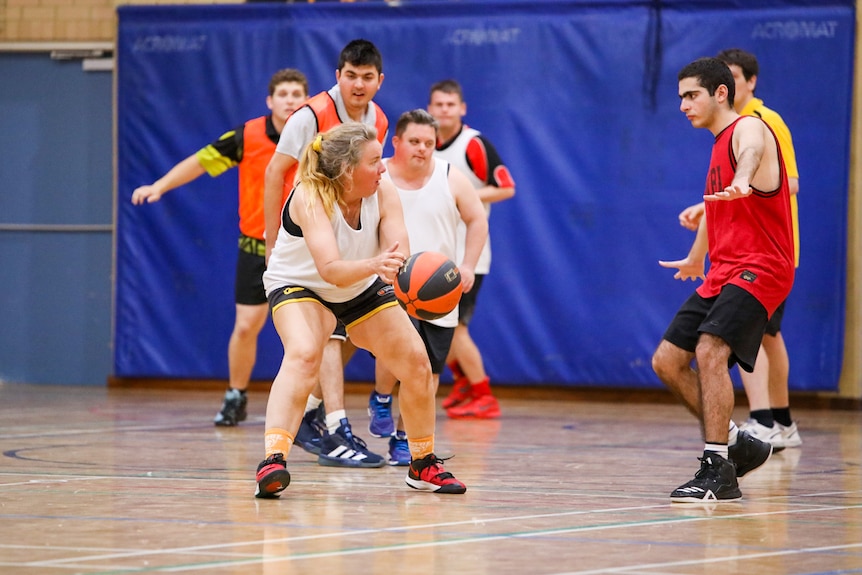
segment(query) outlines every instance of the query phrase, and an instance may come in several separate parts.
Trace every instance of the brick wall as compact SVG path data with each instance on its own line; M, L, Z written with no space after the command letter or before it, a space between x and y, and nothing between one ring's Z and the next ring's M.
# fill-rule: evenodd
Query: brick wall
M120 5L133 4L241 4L245 0L0 0L0 42L102 42L115 40L116 20L115 8Z

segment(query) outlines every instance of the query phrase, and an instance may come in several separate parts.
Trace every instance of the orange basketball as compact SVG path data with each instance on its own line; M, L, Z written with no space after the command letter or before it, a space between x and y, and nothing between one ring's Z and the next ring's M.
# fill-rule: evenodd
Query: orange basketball
M460 272L455 264L441 253L426 251L416 253L410 256L399 271L394 284L395 297L410 316L422 320L432 320L440 318L451 312L459 303L462 292Z

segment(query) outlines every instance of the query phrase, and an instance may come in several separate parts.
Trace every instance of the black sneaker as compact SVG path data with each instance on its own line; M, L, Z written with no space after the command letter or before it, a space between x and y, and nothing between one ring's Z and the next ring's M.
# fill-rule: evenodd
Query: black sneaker
M245 391L243 391L231 388L226 391L222 408L218 414L214 417L214 424L217 426L235 426L240 422L246 420L247 416L246 408L247 402L247 397Z
M281 492L290 484L290 474L286 469L286 465L283 454L279 453L275 453L263 461L259 464L256 476L257 486L255 493L255 497L260 498L277 498Z
M325 466L374 468L381 467L386 463L383 457L369 451L365 442L361 439L353 435L351 427L347 418L342 418L336 432L332 434L326 433L323 437L321 443L321 450L318 457L318 464Z
M309 453L316 455L320 455L322 438L326 432L326 428L322 414L322 403L320 408L308 412L304 415L300 424L294 443Z
M703 457L698 458L701 462L701 467L692 480L673 491L670 496L672 502L689 503L696 503L739 500L742 496L738 486L735 466L728 460L712 451L704 451Z
M769 443L758 439L746 431L739 429L737 441L734 445L728 447L728 456L731 462L735 465L736 471L736 477L741 477L759 467L769 459L773 451L773 446Z

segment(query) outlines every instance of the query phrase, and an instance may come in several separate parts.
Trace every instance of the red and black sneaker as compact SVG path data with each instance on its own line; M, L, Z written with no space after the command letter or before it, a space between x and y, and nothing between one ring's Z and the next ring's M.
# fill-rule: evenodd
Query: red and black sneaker
M446 410L447 416L453 419L495 419L501 417L501 410L497 399L492 394L488 394L477 397L472 397L469 401Z
M467 487L443 468L442 461L432 453L419 460L413 460L410 465L406 481L410 487L421 491L449 494L464 494Z
M256 474L257 486L255 493L255 497L260 498L277 498L281 492L290 484L290 475L286 468L286 464L283 454L279 453L275 453L260 463Z
M471 398L471 386L468 380L464 377L455 380L451 392L442 400L442 407L445 409L449 409L463 403Z

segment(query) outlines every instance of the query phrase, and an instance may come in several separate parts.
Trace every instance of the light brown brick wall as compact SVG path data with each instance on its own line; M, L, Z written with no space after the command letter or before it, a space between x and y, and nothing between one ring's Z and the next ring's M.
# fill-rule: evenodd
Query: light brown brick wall
M0 0L0 42L102 42L114 40L116 31L116 6L129 4L165 5L202 4L241 4L245 0Z

